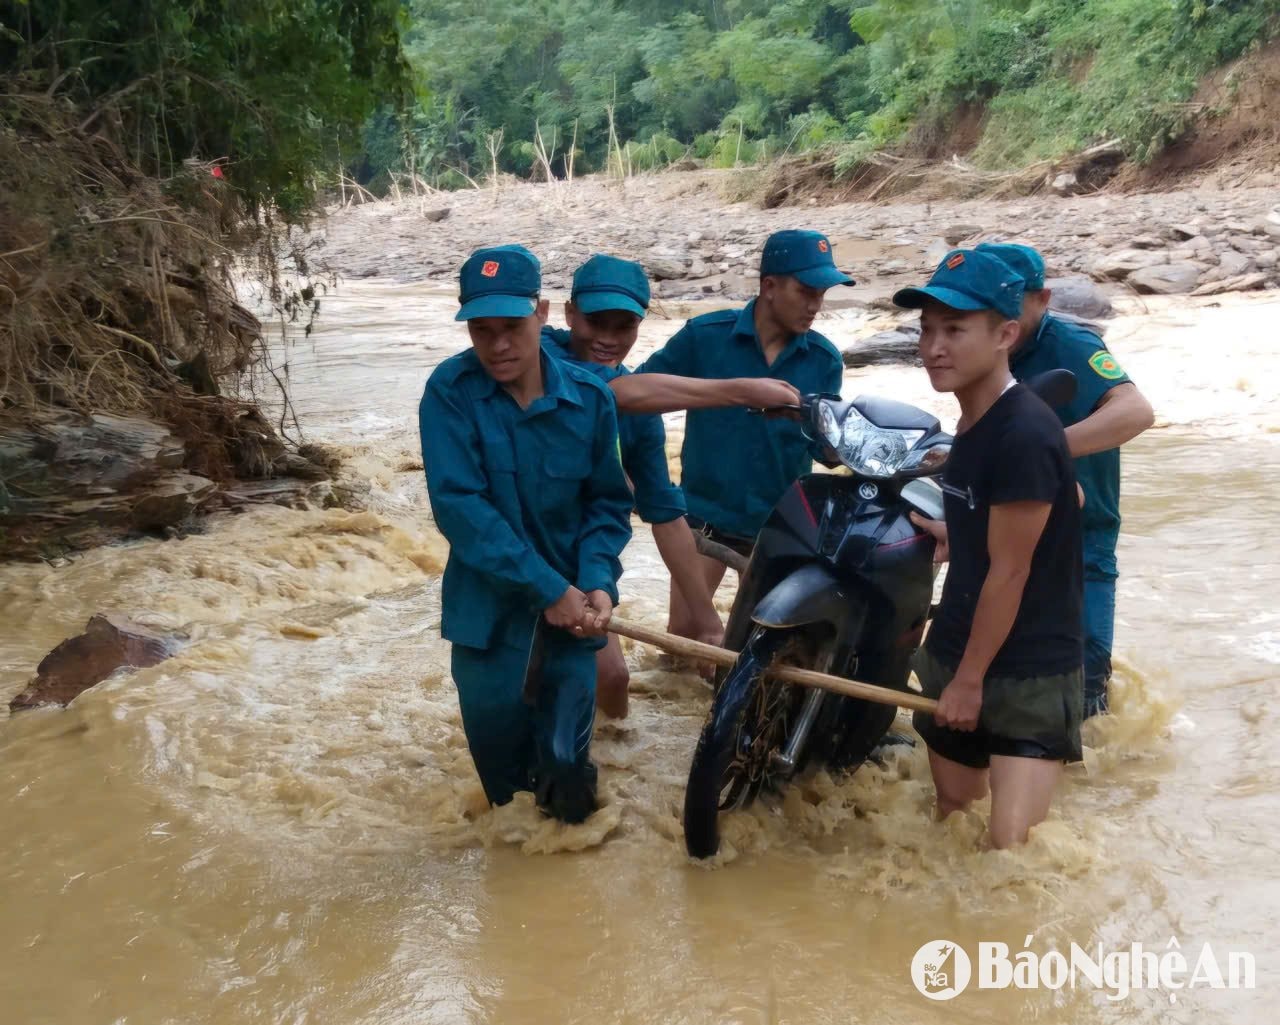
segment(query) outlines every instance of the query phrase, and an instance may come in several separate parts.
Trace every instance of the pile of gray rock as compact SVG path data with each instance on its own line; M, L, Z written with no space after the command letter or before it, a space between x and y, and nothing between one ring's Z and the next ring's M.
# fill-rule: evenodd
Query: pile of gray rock
M1280 206L1247 221L1210 219L1166 225L1157 233L1138 235L1129 240L1127 245L1096 257L1090 271L1099 279L1121 281L1140 294L1178 294L1207 295L1275 287L1280 276Z
M638 177L622 183L590 178L552 185L514 184L495 192L475 190L431 197L431 204L378 202L334 213L325 224L323 257L341 278L381 277L402 281L432 281L450 289L466 253L481 245L519 241L532 248L542 261L547 291L567 292L573 270L592 253L604 251L641 261L649 271L658 300L742 302L756 292L759 252L768 233L786 227L816 227L831 236L838 262L859 278L861 298L890 293L908 279L928 274L950 247L997 239L1027 241L1040 248L1055 276L1081 276L1143 293L1188 294L1274 287L1280 278L1280 214L1274 189L1193 190L1135 195L1108 194L938 202L907 201L881 206L863 203L766 209L722 199L726 173L698 171Z
M1106 293L1091 279L1079 276L1046 279L1045 285L1052 293L1050 308L1058 317L1083 324L1101 337L1107 332L1103 319L1113 315L1113 307ZM891 364L919 364L918 347L920 329L912 319L855 341L843 350L843 363L849 368Z

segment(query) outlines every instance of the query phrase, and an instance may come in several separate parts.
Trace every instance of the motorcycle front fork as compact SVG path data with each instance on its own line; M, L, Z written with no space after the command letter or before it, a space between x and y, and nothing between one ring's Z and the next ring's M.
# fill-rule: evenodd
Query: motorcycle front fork
M788 777L794 773L799 756L807 740L821 708L822 702L826 695L824 691L815 688L808 690L794 728L784 749L773 754L770 765L774 771Z

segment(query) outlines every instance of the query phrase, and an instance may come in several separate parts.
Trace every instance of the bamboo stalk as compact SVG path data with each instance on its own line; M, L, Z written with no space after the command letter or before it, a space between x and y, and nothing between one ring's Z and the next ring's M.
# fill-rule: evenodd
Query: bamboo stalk
M788 683L825 690L840 695L913 710L934 713L938 702L913 692L897 690L859 681L850 680L817 671L776 664L766 670L767 675ZM738 653L722 648L646 627L613 617L607 626L610 632L660 648L670 653L729 667L737 662Z

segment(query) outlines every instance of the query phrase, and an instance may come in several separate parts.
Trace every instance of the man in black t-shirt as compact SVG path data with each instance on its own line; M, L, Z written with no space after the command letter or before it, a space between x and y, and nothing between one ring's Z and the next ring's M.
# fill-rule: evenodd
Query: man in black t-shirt
M939 699L936 716L916 712L914 725L928 745L940 817L992 794L990 830L993 846L1003 848L1024 842L1030 828L1045 819L1064 762L1079 760L1083 686L1081 609L1083 581L1080 515L1077 488L1064 430L1051 408L1011 377L1007 355L1018 337L1023 281L1007 265L985 253L956 249L945 258L926 287L900 290L893 299L901 307L921 310L920 351L934 389L954 393L962 410L954 446L941 480L945 496L945 525L914 516L917 525L933 533L951 562L938 611L915 665L925 694Z

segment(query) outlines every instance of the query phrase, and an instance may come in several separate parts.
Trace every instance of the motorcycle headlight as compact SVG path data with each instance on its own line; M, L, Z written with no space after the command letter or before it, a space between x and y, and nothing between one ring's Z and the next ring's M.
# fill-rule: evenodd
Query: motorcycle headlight
M826 401L819 401L817 408L816 426L820 438L824 441L833 449L838 449L841 442L841 426L830 404Z
M856 473L867 477L886 478L893 476L906 461L912 448L925 435L923 430L886 429L877 427L860 414L855 407L850 406L840 426L838 443L830 442L844 464Z

